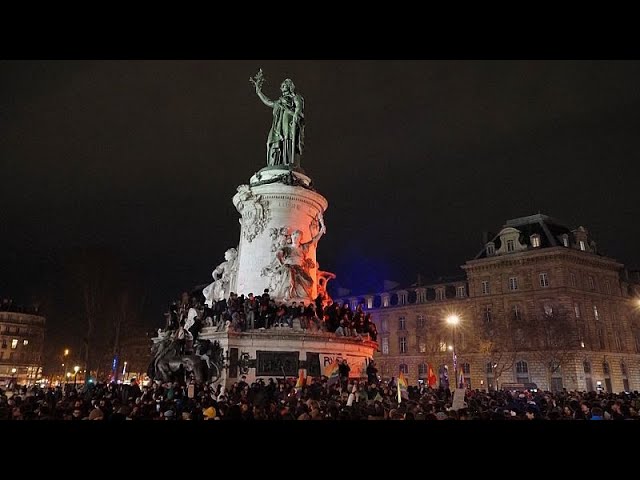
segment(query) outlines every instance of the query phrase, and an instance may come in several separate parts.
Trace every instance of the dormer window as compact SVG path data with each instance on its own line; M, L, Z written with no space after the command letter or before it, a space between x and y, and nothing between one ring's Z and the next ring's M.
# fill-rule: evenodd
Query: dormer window
M563 246L568 248L569 246L569 239L567 234L563 234L565 235L562 235L562 240Z
M540 235L536 234L532 235L531 234L530 241L531 239L531 244L533 248L537 248L540 247L541 244Z
M515 249L515 244L514 240L507 240L507 252L513 252Z
M579 242L579 246L580 250L585 251L586 251L586 244L584 240L580 240Z
M486 246L486 252L488 256L494 255L495 253L495 245L493 242L489 242Z

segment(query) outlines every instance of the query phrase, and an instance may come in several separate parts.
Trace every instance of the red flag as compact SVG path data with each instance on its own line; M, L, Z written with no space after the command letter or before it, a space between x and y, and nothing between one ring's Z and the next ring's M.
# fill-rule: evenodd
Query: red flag
M435 374L431 364L429 364L428 367L428 386L431 387L435 386L437 382L437 378Z

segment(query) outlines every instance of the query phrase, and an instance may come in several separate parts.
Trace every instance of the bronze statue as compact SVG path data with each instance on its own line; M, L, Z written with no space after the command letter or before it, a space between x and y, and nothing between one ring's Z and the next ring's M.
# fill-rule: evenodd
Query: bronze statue
M268 98L262 91L262 85L265 81L261 68L258 73L249 81L254 84L258 96L264 104L273 109L273 122L267 140L267 166L292 166L300 164L300 159L304 146L304 100L301 95L295 93L295 85L291 79L285 79L280 86L281 94L280 98L274 101Z

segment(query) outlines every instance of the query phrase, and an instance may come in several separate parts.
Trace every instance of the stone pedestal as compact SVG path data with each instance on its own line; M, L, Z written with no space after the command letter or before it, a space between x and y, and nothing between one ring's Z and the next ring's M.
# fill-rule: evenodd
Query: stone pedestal
M302 233L301 244L310 241L320 230L318 218L327 209L328 203L324 197L311 189L311 179L299 170L290 170L285 168L267 167L254 175L249 184L238 187L238 192L233 198L233 202L241 216L241 229L238 253L238 262L237 273L231 284L230 290L239 294L247 294L261 295L265 289L270 288L271 277L264 273L273 263L276 258L277 243L282 240L281 232L285 231L288 235L299 229ZM317 267L315 246L310 246L306 256L315 266L308 271L314 283L311 298L291 298L290 301L305 301L307 304L317 296ZM282 296L275 295L276 300L283 300Z
M366 368L377 348L377 344L369 340L366 334L363 338L339 337L332 333L314 332L303 330L296 331L290 328L274 328L267 330L244 332L216 332L214 328L204 328L201 334L201 338L219 342L225 353L225 363L220 373L220 382L228 389L244 375L249 384L261 378L266 382L268 378L297 377L300 369L304 369L308 377L330 376L331 364L346 359L350 367L350 378L366 379Z

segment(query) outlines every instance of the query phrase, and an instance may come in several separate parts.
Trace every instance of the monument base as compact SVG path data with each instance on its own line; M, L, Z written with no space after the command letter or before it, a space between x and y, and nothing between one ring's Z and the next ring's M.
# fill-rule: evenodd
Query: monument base
M377 348L377 343L372 341L365 334L361 339L357 337L340 337L328 332L313 332L285 327L276 327L265 330L254 330L246 332L217 332L214 327L207 327L201 331L200 338L219 342L224 351L225 364L219 380L228 389L244 375L248 384L262 378L266 383L269 378L298 377L300 369L305 369L307 377L329 376L331 365L345 358L350 368L350 378L367 378L366 369Z

